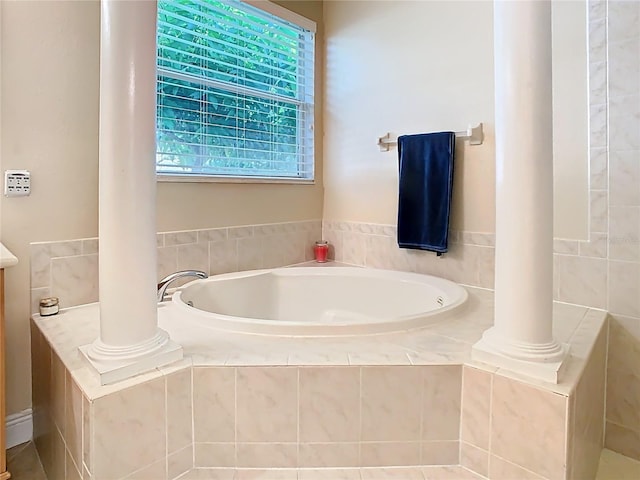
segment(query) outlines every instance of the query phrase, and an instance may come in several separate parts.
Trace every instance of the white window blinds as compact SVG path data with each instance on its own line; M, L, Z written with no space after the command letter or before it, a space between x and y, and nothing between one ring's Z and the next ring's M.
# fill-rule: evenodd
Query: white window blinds
M160 0L158 4L157 172L168 175L297 179L306 180L313 179L314 32L248 4L232 0Z

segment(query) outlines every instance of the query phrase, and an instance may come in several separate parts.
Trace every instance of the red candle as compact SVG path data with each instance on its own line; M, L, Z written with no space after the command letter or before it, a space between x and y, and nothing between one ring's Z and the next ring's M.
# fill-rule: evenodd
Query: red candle
M316 241L314 249L315 258L316 262L323 263L327 262L327 258L329 246L327 241L321 241Z

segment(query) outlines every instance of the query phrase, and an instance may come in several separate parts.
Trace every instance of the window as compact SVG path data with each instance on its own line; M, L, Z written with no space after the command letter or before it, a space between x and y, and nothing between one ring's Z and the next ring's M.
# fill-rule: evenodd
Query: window
M279 16L249 4L234 0L159 0L158 17L157 145L156 168L158 174L182 177L249 178L286 180L313 180L314 39L315 23L268 2L252 2L268 8Z

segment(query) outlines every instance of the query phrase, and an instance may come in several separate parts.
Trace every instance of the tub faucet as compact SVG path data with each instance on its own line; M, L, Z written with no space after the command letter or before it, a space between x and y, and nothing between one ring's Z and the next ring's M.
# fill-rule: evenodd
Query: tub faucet
M186 277L196 277L202 279L208 278L208 274L202 271L194 270L185 270L173 273L167 276L160 281L157 286L157 294L158 302L162 302L164 298L169 285L174 281L179 278Z

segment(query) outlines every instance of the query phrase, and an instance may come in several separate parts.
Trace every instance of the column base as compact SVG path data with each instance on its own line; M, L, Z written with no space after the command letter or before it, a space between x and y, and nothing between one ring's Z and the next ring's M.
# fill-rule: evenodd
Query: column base
M122 347L111 347L98 340L91 344L79 347L80 352L99 377L101 385L111 384L177 361L183 359L183 350L181 346L169 339L167 333L159 329L157 333L151 340L138 345Z
M531 344L514 344L501 338L492 327L484 333L482 338L472 348L472 360L478 361L537 379L556 384L560 382L566 364L565 360L569 353L569 345L553 342L541 345Z

